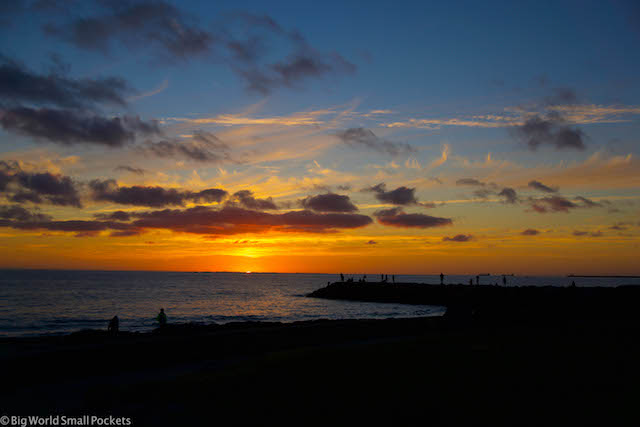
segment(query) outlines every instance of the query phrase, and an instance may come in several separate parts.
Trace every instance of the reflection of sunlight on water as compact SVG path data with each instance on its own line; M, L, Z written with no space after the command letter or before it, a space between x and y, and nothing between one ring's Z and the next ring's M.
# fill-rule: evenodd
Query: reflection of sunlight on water
M119 315L122 330L149 330L155 326L155 318L160 307L164 307L170 322L226 322L252 320L285 322L320 319L402 317L437 314L433 307L335 301L307 298L302 296L325 285L333 276L308 274L275 274L253 273L249 270L244 273L168 273L146 272L46 272L42 271L10 272L0 275L0 299L7 302L0 307L0 335L16 335L69 332L85 328L106 328L107 321L114 315Z
M350 302L307 298L303 296L337 278L332 275L316 274L276 274L252 273L252 266L246 265L246 273L202 273L35 271L2 271L0 277L0 335L16 335L69 332L85 328L106 328L107 320L118 314L122 330L149 330L155 326L154 320L160 307L164 307L171 322L225 322L251 320L288 322L292 321L322 319L406 317L443 314L439 307ZM548 285L567 286L571 281L565 277L508 277L508 286L521 285ZM396 276L396 280L439 283L439 276ZM587 278L574 278L579 287L604 283L603 279ZM446 283L468 283L469 276L445 276ZM501 277L480 277L480 285L498 281ZM624 279L627 284L640 284L640 279ZM621 283L610 281L612 285Z

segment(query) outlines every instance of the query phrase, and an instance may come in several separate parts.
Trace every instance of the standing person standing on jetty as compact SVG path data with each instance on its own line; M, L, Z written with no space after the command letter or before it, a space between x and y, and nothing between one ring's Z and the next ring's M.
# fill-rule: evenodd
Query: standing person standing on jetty
M476 285L479 285L479 275L477 275L476 278Z
M119 319L117 315L110 320L110 321L108 325L108 332L114 335L117 335L119 331Z
M442 286L443 284L444 276L442 272L440 275L440 280Z
M344 276L341 272L340 274L341 282L344 282Z
M164 311L164 308L161 308L159 313L157 317L157 321L158 321L160 327L162 327L166 326L167 322L167 317Z
M503 285L505 286L507 285L507 281L506 276L503 275Z
M473 284L473 279L471 278L470 277L469 284L470 285L472 286Z

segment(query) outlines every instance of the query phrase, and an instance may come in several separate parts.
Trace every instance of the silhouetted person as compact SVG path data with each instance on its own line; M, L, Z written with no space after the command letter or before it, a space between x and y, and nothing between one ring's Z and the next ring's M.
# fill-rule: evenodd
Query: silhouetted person
M341 272L340 274L341 282L344 282L344 276Z
M365 274L363 277L363 282L367 282L366 281L367 276Z
M572 281L571 287L576 287L575 281Z
M506 286L507 282L506 276L503 276L503 285Z
M440 275L440 280L442 286L443 284L444 276L442 272Z
M469 283L472 287L473 283L473 279L471 277L469 280Z
M392 275L392 281L395 285L395 275Z
M476 285L479 285L479 275L477 275L476 278Z
M166 326L167 322L167 317L164 311L164 308L161 308L159 313L157 317L157 321L158 321L160 327L162 327Z
M384 274L381 274L381 282L385 281L384 280Z
M110 320L110 321L108 325L108 332L114 335L117 335L119 331L119 319L117 315Z

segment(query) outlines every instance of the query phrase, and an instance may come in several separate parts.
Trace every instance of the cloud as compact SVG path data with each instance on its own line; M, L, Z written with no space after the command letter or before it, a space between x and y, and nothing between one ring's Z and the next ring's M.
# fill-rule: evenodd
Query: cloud
M422 214L408 214L403 212L401 208L393 208L391 209L381 210L374 213L380 224L397 227L410 228L427 228L445 226L454 224L451 219L431 216Z
M390 191L386 191L386 186L383 182L374 186L362 190L362 191L375 193L375 196L379 201L395 205L414 205L419 203L415 195L415 188L410 188L402 186Z
M124 97L126 93L133 91L123 79L113 77L98 79L71 79L54 72L47 75L40 75L33 72L6 57L0 55L0 99L6 102L15 104L32 103L55 105L67 108L90 108L96 103L104 103L122 106L126 104Z
M531 207L534 211L539 213L556 212L563 212L568 213L570 209L578 207L578 205L561 196L552 196L543 198L535 199L531 199Z
M309 196L299 201L300 204L303 208L312 210L318 212L354 212L359 209L353 204L348 196L331 193L326 194L322 194L315 196Z
M181 157L201 162L208 162L213 163L231 160L229 153L229 147L215 135L209 132L195 131L188 141L171 140L153 141L147 141L144 150L160 157L176 158Z
M531 229L527 229L521 232L520 234L526 236L534 236L540 234L540 231L533 229L529 228Z
M506 187L501 190L497 195L505 198L505 203L513 204L518 202L518 197L516 192L514 189Z
M539 115L535 115L527 119L524 124L515 128L514 133L525 142L529 149L535 150L542 145L547 145L555 147L557 149L568 149L585 150L584 138L584 134L581 130L571 128L565 124L564 118L560 114L549 113L544 117Z
M266 199L258 199L254 197L252 191L248 190L242 190L233 194L232 202L238 203L242 206L248 209L259 210L277 210L278 206L274 203L271 197L269 197Z
M110 118L69 110L60 110L44 108L37 109L25 107L19 107L0 111L0 124L5 130L22 134L35 138L64 145L85 144L91 144L112 147L119 147L133 141L137 134L145 134L160 133L156 122L143 122L139 117L131 116L116 117Z
M6 220L14 220L22 222L48 221L52 218L47 215L39 213L34 213L20 206L15 205L11 206L0 206L0 218Z
M97 219L103 220L124 221L130 221L131 217L130 213L124 211L118 210L120 211L116 211L109 213L104 213L96 214L93 216Z
M548 193L556 193L558 192L558 188L553 188L546 185L545 185L539 181L535 180L533 180L528 183L528 187L537 190Z
M592 237L599 237L603 236L603 233L599 231L591 232L575 230L572 234L577 237L589 236Z
M0 227L9 227L21 230L44 230L77 233L75 237L89 237L97 235L98 232L107 230L124 231L129 231L137 229L134 225L121 222L105 221L83 220L73 220L57 221L45 219L39 219L23 220L16 219L12 220L0 220Z
M98 2L92 15L74 16L74 11L69 9L62 16L72 16L44 26L45 31L82 49L109 53L116 44L128 49L150 49L166 60L185 60L201 56L208 56L225 63L244 81L248 90L265 95L280 87L297 87L308 79L355 72L356 66L337 52L321 52L310 45L298 31L286 31L270 16L247 13L230 14L216 24L216 32L203 29L196 21L174 5L161 1L132 1L122 2Z
M370 130L362 128L351 128L334 134L345 144L354 148L363 147L393 156L415 152L416 150L410 145L406 143L398 143L389 141L378 137Z
M167 229L180 232L215 235L229 235L245 233L256 233L269 231L323 233L334 232L340 229L350 229L364 227L372 222L371 218L365 215L337 213L320 214L309 211L295 211L279 214L274 214L230 206L226 206L219 210L203 206L198 206L183 210L167 210L135 214L138 218L133 224L141 228L152 228Z
M144 175L146 171L144 169L125 165L119 165L113 170L117 171L121 171L130 172L139 175Z
M570 209L581 208L585 208L604 207L603 203L595 202L587 198L580 196L575 197L575 200L580 203L573 202L562 196L557 195L553 196L535 199L530 197L529 202L533 210L538 213L557 212L563 212L567 213Z
M47 172L41 173L35 173L23 171L17 163L13 162L0 161L0 192L6 192L5 196L10 200L17 203L30 202L38 204L43 203L47 203L55 205L81 207L81 203L79 193L75 183L70 177Z
M142 186L120 187L115 180L111 179L102 181L96 179L89 183L93 200L129 205L154 207L175 206L182 206L189 201L221 202L228 194L225 190L217 189L209 189L198 192L186 191L174 189L168 189L158 186Z
M371 245L373 245L379 243L373 240L368 241L366 244Z
M188 20L186 16L177 8L165 2L135 1L125 2L99 2L103 9L94 15L72 18L67 22L60 24L49 24L45 26L46 33L71 43L80 49L108 52L114 43L119 43L126 48L151 46L157 49L165 58L184 59L209 52L214 39L212 34L199 28ZM66 12L72 16L74 11L70 9Z
M575 199L580 202L582 203L582 207L590 208L595 207L603 207L602 203L595 202L587 198L581 196L577 196Z
M459 234L452 237L448 237L448 236L443 237L442 241L447 242L467 242L472 240L475 238L471 235Z
M463 179L459 179L456 181L456 185L461 186L465 185L472 186L485 186L486 184L476 179L472 178L461 178Z

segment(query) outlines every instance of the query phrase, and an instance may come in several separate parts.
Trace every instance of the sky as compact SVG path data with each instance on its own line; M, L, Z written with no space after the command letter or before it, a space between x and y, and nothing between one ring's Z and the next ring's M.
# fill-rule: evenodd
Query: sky
M378 274L507 274L556 275L573 274L638 275L640 248L640 8L635 1L525 1L445 2L265 1L203 2L191 1L13 0L0 5L0 268L361 273Z

